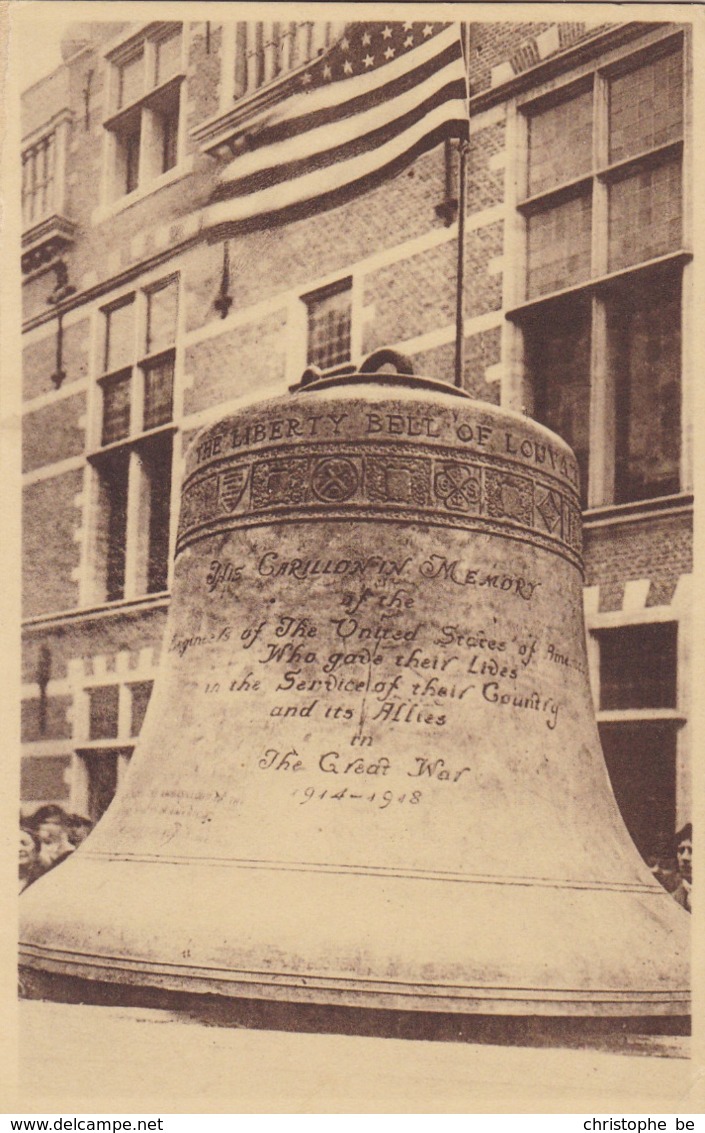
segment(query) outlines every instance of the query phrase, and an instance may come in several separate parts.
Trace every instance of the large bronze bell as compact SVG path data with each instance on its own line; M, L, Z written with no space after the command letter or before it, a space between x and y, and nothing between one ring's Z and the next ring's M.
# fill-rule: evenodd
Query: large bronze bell
M575 457L563 441L531 420L478 402L435 381L389 373L357 373L305 383L297 392L244 408L201 433L187 456L171 607L160 674L127 779L100 824L79 851L22 895L21 962L30 981L60 974L66 987L79 980L233 997L493 1015L684 1015L688 1010L688 916L653 879L629 838L612 793L598 738L587 673L581 586L581 526Z

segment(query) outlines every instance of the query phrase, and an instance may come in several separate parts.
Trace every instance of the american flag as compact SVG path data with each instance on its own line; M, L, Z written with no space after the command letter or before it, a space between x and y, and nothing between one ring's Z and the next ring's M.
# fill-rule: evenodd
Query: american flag
M229 235L315 214L360 194L409 165L420 154L449 137L468 137L467 79L458 24L431 22L367 22L350 24L337 42L305 67L259 92L258 106L235 142L235 155L222 172L218 189L207 211L206 225L220 234Z

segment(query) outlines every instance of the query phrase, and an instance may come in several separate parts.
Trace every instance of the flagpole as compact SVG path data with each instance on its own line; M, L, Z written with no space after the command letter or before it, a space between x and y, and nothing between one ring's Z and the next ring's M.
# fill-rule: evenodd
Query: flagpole
M462 388L464 369L464 300L465 268L465 231L467 188L467 169L470 145L469 138L469 89L466 102L467 116L467 137L459 141L459 173L457 255L456 304L455 374L454 383L457 388ZM464 59L467 73L469 53L469 44L468 40L469 26L466 22L460 24L460 33Z
M464 287L465 265L465 226L466 204L466 182L469 142L462 140L459 146L459 178L457 272L456 289L456 329L455 352L455 387L462 388L463 383L464 361Z

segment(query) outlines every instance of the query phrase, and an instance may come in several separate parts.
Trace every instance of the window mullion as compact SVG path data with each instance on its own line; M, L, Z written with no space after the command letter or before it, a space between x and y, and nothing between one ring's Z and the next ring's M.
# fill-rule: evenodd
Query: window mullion
M591 302L590 401L588 507L598 507L613 502L614 496L616 441L616 378L610 350L608 315L606 304L602 298L594 295Z
M615 377L610 359L608 317L605 301L594 295L591 304L590 397L589 448L587 499L589 507L595 507L612 502L614 491L615 459ZM595 278L605 274L608 267L608 188L598 175L594 175L592 190L591 276ZM608 164L609 146L609 91L606 79L598 71L594 79L593 102L593 170L596 174Z
M592 194L592 278L599 277L608 271L608 187L599 176L594 176ZM598 72L595 76L594 94L593 157L593 169L595 173L605 168L609 163L609 90L607 80Z
M528 221L515 205L526 195L528 155L528 120L517 108L515 101L507 107L506 129L507 133L507 153L513 156L505 175L505 199L507 211L504 229L504 255L506 262L516 264L514 272L503 272L503 308L507 311L526 298ZM523 328L505 318L502 328L501 354L503 359L501 402L504 407L531 414L534 409L533 387L526 372Z
M125 684L119 684L118 703L117 736L119 741L131 736L131 697L129 687Z
M146 501L145 473L139 451L134 448L129 452L128 475L127 506L124 599L132 599L146 592L146 537L145 533L148 529L148 518L145 513Z

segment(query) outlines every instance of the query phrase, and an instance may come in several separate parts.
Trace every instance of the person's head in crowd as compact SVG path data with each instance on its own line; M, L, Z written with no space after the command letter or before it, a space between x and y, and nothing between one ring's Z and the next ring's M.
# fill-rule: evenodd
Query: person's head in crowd
M83 842L92 829L93 823L87 818L81 815L75 814L71 814L67 816L68 832L68 837L72 844L77 847Z
M676 835L676 852L678 867L678 871L681 876L688 884L692 884L692 823L687 823Z
M74 846L69 839L67 816L63 808L55 804L49 804L39 808L35 813L31 821L32 826L35 831L40 844L39 859L43 866L47 868L55 864L73 850Z
M19 870L20 892L35 879L38 871L39 843L35 833L26 827L20 826L19 833Z

